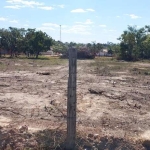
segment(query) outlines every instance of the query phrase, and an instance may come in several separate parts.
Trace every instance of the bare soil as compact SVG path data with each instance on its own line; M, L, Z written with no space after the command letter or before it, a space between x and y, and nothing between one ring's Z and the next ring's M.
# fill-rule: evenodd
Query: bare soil
M112 149L119 148L120 145L112 147L108 144L114 140L117 144L120 140L122 144L130 145L127 149L150 149L150 91L150 77L149 73L150 67L150 63L146 62L135 62L131 63L125 62L116 62L118 61L95 59L97 60L78 60L77 83L77 131L91 143L94 143L96 148L101 149ZM28 132L35 135L46 130L50 130L66 132L67 94L68 70L68 64L67 60L57 60L57 58L50 60L37 60L15 59L0 59L0 119L1 133L5 131L16 130L12 133L20 133L20 127L27 127ZM94 141L97 140L96 134L100 139L102 145L98 147ZM132 146L124 141L128 141L132 143ZM0 135L0 142L3 141ZM82 148L86 148L85 143ZM36 145L37 140L33 142ZM63 132L61 135L65 137Z

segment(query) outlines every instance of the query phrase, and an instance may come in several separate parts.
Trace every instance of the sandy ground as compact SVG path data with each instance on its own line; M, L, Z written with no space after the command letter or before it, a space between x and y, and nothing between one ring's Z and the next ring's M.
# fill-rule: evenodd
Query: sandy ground
M148 75L133 74L126 68L119 71L111 71L111 73L98 74L93 66L88 65L94 62L94 60L78 60L78 69L77 74L78 78L77 83L77 128L82 130L87 133L92 131L98 134L113 135L117 137L123 137L131 138L136 140L141 139L150 139L150 76ZM23 62L23 60L11 63L11 60L2 59L0 63L8 64L7 69L0 69L0 126L10 126L18 128L24 125L28 125L29 131L33 132L49 128L49 129L61 127L66 128L67 96L68 66L67 62L60 65L42 66L36 64L36 62L31 63ZM131 68L138 67L142 68L146 67L150 67L150 63L133 63ZM24 70L12 69L13 66L26 68ZM49 75L42 75L43 72L49 72Z

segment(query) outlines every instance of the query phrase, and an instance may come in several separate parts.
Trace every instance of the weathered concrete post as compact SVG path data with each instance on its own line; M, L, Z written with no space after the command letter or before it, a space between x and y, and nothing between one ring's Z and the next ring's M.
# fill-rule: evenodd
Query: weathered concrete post
M77 50L74 48L70 48L69 51L69 71L68 88L68 93L67 110L67 131L66 148L67 150L71 150L75 149L76 130L76 81L77 75L76 77L77 71Z

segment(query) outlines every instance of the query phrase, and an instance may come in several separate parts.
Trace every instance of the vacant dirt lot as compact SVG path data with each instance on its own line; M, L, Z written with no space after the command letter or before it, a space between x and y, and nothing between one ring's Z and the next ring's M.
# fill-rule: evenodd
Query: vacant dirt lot
M131 140L136 142L141 141L150 141L150 66L150 62L121 62L109 59L100 58L102 59L88 60L78 60L78 69L77 74L78 78L77 83L77 130L84 134L85 136L90 134L102 136L113 136L117 138L121 138ZM46 129L59 129L66 130L67 94L68 66L67 60L61 60L56 58L35 60L27 59L8 59L4 58L0 60L0 126L6 129L14 128L18 129L21 127L26 125L31 133ZM149 143L144 147L148 147Z

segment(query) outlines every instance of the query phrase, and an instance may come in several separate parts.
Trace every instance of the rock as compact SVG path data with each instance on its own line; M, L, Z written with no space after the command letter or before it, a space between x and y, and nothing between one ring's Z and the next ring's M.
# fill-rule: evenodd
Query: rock
M37 72L37 74L42 75L50 75L50 72Z
M100 95L104 93L105 91L101 89L95 89L91 88L89 89L88 89L91 94L96 94Z

